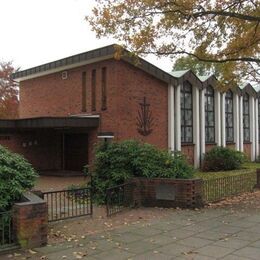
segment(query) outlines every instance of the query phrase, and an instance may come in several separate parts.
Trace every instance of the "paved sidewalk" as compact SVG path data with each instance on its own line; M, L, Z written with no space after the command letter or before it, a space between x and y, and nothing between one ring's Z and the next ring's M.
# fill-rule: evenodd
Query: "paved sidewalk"
M111 259L115 260L120 259L158 259L162 260L167 259L226 259L224 260L260 259L260 210L236 211L230 209L216 208L218 209L211 208L196 211L188 210L181 210L173 211L168 217L145 224L138 224L127 226L108 232L90 236L77 240L42 248L36 249L37 253L30 259L38 259L42 256L46 259L54 260L63 259Z

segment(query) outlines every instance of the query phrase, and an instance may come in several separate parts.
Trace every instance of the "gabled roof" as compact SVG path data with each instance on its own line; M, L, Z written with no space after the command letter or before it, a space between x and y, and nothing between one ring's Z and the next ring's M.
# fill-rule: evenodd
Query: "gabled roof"
M246 93L254 97L257 97L258 94L255 88L254 89L250 83L247 83L245 84L240 87L242 94L245 94Z
M115 44L107 46L75 55L51 62L38 66L32 68L17 72L12 75L12 78L18 81L21 81L57 72L59 72L73 68L100 61L114 58L117 49L120 48L121 55L120 59L132 64L137 67L155 77L169 84L177 85L177 80L170 74L164 71L143 59L139 57L138 60L131 58L130 52L118 45Z
M260 85L258 85L254 87L257 93L258 92L259 94L260 89Z
M201 81L192 71L193 70L179 70L177 71L173 71L169 73L174 77L177 78L179 84L181 84L186 81L189 81L191 84L200 88L203 88L203 85Z
M220 82L218 80L214 74L209 74L211 75L197 75L197 76L200 80L202 83L204 88L205 88L210 85L211 86L215 89L216 89L220 90L221 86Z
M190 71L192 70L177 70L175 71L170 72L171 74L172 75L177 78L183 77L184 75Z

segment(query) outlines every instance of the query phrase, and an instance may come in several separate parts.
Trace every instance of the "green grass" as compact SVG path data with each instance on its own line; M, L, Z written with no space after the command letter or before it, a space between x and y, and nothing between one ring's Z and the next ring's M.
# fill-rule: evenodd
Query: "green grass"
M256 163L248 162L249 163L244 163L241 169L237 170L228 171L212 172L203 172L199 170L195 172L195 178L209 179L213 179L222 177L233 176L242 175L242 174L255 172L257 168L260 168L260 163Z

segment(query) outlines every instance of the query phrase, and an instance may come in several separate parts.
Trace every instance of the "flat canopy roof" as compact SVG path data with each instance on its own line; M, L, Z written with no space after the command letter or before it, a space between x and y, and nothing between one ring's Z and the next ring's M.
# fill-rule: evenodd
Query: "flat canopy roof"
M26 129L40 129L63 128L93 128L98 127L99 123L99 117L40 117L36 118L17 119L11 120L0 120L0 130L9 129L13 130Z

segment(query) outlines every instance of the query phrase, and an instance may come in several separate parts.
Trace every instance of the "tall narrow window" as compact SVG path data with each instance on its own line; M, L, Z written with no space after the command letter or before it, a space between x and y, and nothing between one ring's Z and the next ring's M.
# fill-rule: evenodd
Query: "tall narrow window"
M96 111L96 71L95 69L93 70L92 71L91 83L91 87L92 103L92 111Z
M206 89L205 96L205 142L208 143L214 143L215 141L215 125L214 106L214 90L212 86L208 86Z
M249 108L249 95L246 93L243 97L243 130L244 138L244 142L249 142L250 140L250 125Z
M83 72L82 75L82 112L86 112L86 72Z
M107 71L106 67L103 67L102 70L102 110L106 110L107 108L107 96L106 91L107 93L106 87L107 87L106 85L107 81L106 83L107 77Z
M225 114L226 132L226 142L230 142L228 143L234 142L234 128L233 111L233 94L231 90L230 90L226 92L225 101Z
M192 143L193 141L193 132L192 127L193 129L193 118L192 99L192 86L190 83L186 81L182 86L181 91L181 142L184 143Z

